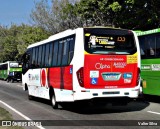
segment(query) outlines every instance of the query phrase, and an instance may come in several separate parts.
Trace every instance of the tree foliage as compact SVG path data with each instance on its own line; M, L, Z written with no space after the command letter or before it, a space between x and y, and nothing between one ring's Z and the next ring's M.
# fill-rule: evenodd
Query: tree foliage
M71 1L69 0L52 0L52 5L50 6L48 5L48 1L46 0L41 0L41 1L36 3L35 5L35 9L33 11L32 9L31 17L34 23L45 29L53 34L64 30L70 28L78 27L77 22L79 22L79 20L77 18L75 10L76 10L75 6L74 5L70 3ZM72 0L72 1L73 4L74 0Z
M42 0L41 2L37 2L35 10L31 13L32 18L35 23L53 33L53 34L70 28L73 28L85 26L111 26L124 28L129 29L138 29L145 30L160 27L160 13L159 8L160 4L160 0L146 0L142 1L136 0L122 0L124 1L118 0L75 0L71 2L72 1L66 0L53 0L51 6L48 6L47 0Z
M122 6L121 11L117 12L118 16L114 19L118 22L114 25L124 28L129 29L134 29L147 30L156 28L160 27L160 19L159 21L160 15L160 11L158 9L160 5L160 0L146 0L142 1L134 0L126 0L119 4Z
M27 46L38 41L43 40L41 39L46 39L50 34L42 29L38 27L34 27L22 24L21 26L13 25L9 28L1 26L0 29L0 62L8 61L19 60L20 60L22 55L26 50Z

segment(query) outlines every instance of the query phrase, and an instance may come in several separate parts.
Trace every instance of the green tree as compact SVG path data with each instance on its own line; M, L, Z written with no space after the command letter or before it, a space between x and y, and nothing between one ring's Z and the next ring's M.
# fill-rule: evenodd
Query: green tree
M117 18L118 19L122 19L118 21L118 25L124 28L134 29L147 30L156 28L160 27L160 13L159 8L160 4L160 0L147 0L143 1L135 0L125 0L125 2L123 4L123 8L119 14Z
M21 27L20 25L21 34L20 32L17 36L17 44L18 42L17 47L18 53L16 57L18 58L22 56L26 50L26 49L28 46L29 45L42 40L45 39L47 39L49 37L50 33L41 28L37 27L28 26L26 25L22 25Z
M35 24L39 26L53 34L54 34L61 31L68 29L74 28L79 26L80 23L82 25L79 19L76 15L76 11L75 4L77 0L52 0L51 5L48 4L48 0L41 0L40 2L36 2L35 5L35 9L32 10L31 14L31 18Z
M0 62L10 61L17 60L21 60L22 53L23 54L26 50L27 46L31 44L42 40L48 38L48 36L51 34L38 27L35 27L22 24L22 25L19 26L15 25L10 25L12 26L8 28L6 27L1 27L0 30L1 30L0 33Z
M82 18L86 23L87 26L100 25L108 26L112 26L124 28L129 29L137 29L146 30L155 28L160 27L160 13L159 8L160 4L160 0L146 0L142 1L136 0L123 0L125 1L117 0L81 0L78 5L78 9L79 13Z
M84 26L102 26L111 25L112 27L112 23L110 17L109 19L110 15L109 8L108 4L109 4L108 0L82 0L77 4L78 6L78 8L77 8L79 15L83 21Z
M3 62L8 60L12 60L14 59L13 55L14 56L18 53L17 50L16 45L17 47L16 38L17 32L15 24L14 26L13 24L9 30L7 27L1 27L1 31L0 33L1 39L0 43L1 47L0 59L2 63Z
M160 0L146 0L142 1L136 0L122 0L124 1L118 0L73 0L72 2L69 0L53 0L51 6L49 6L47 0L42 0L41 2L37 2L36 5L35 10L34 10L31 15L34 22L40 26L48 30L54 34L55 33L62 31L66 29L79 27L86 26L106 26L119 27L129 29L135 29L146 30L155 28L160 27L160 12L159 8L160 4Z

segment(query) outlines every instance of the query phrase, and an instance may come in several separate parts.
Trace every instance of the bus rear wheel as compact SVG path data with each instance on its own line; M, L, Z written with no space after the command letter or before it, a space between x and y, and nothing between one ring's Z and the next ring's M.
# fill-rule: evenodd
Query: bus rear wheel
M29 100L33 100L33 97L32 96L28 94L28 98Z
M57 104L55 96L56 95L52 94L50 99L52 107L55 109L58 109L58 102Z

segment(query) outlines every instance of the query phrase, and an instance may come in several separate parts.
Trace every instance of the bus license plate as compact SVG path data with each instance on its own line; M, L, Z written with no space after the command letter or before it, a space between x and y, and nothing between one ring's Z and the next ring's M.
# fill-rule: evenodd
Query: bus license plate
M120 79L121 75L120 73L102 73L102 76L105 81L116 81Z

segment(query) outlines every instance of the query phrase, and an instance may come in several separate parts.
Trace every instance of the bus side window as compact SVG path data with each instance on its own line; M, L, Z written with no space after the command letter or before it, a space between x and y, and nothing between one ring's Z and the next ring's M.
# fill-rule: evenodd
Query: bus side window
M157 34L156 37L156 57L160 57L160 34Z
M32 51L32 55L31 68L35 68L36 58L36 48L33 48Z
M50 50L49 54L49 58L48 63L50 68L52 65L53 53L53 42L50 42L49 47L49 52Z
M52 66L57 66L57 62L58 52L58 41L56 41L52 44L54 45L53 50L54 48L52 61Z
M149 48L151 49L149 50L150 52L151 57L153 55L155 55L155 52L153 48Z
M42 46L39 46L38 56L38 60L37 64L40 68L41 64L41 59L42 55L41 57L42 51Z
M146 40L147 49L147 53L148 57L155 57L155 46L156 48L155 43L155 36L151 35L149 36L147 36L145 42Z
M140 50L141 56L144 56L145 54L145 53L142 48Z
M39 68L38 61L39 54L38 56L39 52L38 54L39 50L39 47L36 47L36 51L35 54L36 52L35 57L35 68Z
M144 37L139 37L140 49L141 58L145 58L147 54L146 50L146 46L145 39Z
M63 48L62 60L62 64L63 66L68 65L70 64L68 64L69 52L69 39L66 39L64 43Z
M30 58L30 54L25 53L22 58L23 65L22 66L23 70L22 73L24 73L30 68L29 65Z
M63 50L63 44L64 46L63 40L60 40L58 44L59 45L58 48L58 59L57 66L61 66L62 62L62 58Z
M43 47L42 52L41 65L41 67L45 67L45 51L46 45L45 44L41 47Z
M50 48L49 50L50 45L48 44L46 44L45 57L45 63L44 61L45 67L48 67L49 65L49 52Z
M74 54L74 51L70 51L69 54L68 64L70 64Z
M74 51L75 41L75 35L72 37L71 38L69 44L69 53L68 64L70 64L74 55Z

